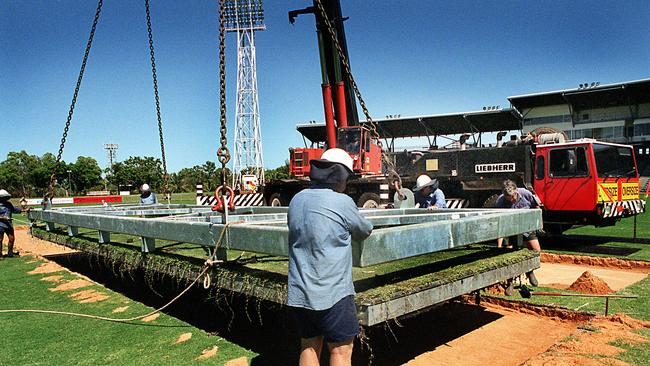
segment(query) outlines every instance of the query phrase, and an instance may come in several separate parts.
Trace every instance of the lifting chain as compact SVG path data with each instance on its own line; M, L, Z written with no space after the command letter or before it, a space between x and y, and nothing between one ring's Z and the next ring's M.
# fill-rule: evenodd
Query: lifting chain
M219 70L220 92L220 141L221 145L217 152L217 156L222 165L222 185L225 185L225 173L226 165L230 159L230 154L227 147L226 106L226 81L225 58L225 0L219 0L219 11L220 15L219 22Z
M377 129L378 127L370 115L364 100L353 76L349 62L340 44L336 35L336 31L326 12L321 0L315 0L319 12L331 39L335 46L339 57L343 65L345 72L349 78L350 84L366 118L366 122L363 126L367 126L370 131L373 138L374 139L379 142L380 138ZM401 179L397 173L394 163L392 161L382 149L382 159L388 168L389 174L389 178L397 180L401 183Z
M163 133L163 129L160 106L157 77L156 68L154 47L150 13L150 0L145 0L146 15L149 44L151 65L156 108L161 154L163 168L164 190L164 194L168 204L170 203L171 197L171 193L169 187L169 175L167 170L165 148Z
M66 141L73 115L76 102L80 88L89 54L91 49L92 43L100 15L103 4L103 0L98 0L96 11L88 41L86 47L77 81L72 99L63 134L61 140L55 163L52 170L49 180L48 188L45 197L44 203L47 203L47 199L52 199L54 195L54 185L56 178L56 173L59 167Z
M221 165L221 186L215 190L215 196L216 204L212 208L213 211L225 212L234 210L234 192L232 188L227 186L226 181L226 174L227 170L226 165L230 160L231 156L227 144L227 130L226 107L226 80L225 57L225 0L219 0L219 78L220 88L219 92L220 102L220 146L217 151L217 157ZM229 196L229 202L227 205L224 198Z

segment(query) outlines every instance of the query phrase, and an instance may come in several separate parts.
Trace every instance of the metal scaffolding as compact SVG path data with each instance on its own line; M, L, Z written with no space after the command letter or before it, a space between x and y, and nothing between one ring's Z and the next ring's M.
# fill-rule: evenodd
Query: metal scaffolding
M30 220L44 221L50 230L57 224L67 225L70 236L76 235L80 227L99 231L100 242L110 242L110 233L121 233L142 237L142 252L155 251L155 239L163 239L196 244L214 248L222 230L226 230L225 242L220 245L222 250L233 249L288 257L287 207L246 207L238 208L230 214L228 224L224 226L221 214L212 212L208 206L159 205L126 205L59 208L44 210L32 210L29 214ZM433 211L421 209L377 209L360 211L373 223L375 228L370 236L362 242L352 242L353 265L357 267L368 266L514 235L541 229L542 225L541 210L455 209Z
M264 184L264 172L257 83L255 37L255 31L265 30L262 0L227 0L226 5L226 31L237 33L237 62L238 66L237 77L237 96L235 116L233 174L233 187L240 187L247 190ZM257 180L256 184L250 185L250 181L243 181L242 175L253 175Z

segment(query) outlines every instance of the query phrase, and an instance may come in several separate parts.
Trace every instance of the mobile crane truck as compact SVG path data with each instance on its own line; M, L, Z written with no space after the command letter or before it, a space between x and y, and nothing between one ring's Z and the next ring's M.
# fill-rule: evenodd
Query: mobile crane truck
M636 215L645 212L645 201L640 199L639 179L634 151L631 146L603 142L591 139L568 141L557 131L539 131L539 142L513 140L505 144L499 143L506 131L521 130L521 117L515 109L502 109L468 113L359 122L354 86L349 74L349 63L340 0L320 0L336 33L336 40L330 36L327 21L316 8L320 3L315 0L314 6L289 12L289 20L293 23L300 14L314 13L316 20L322 78L322 90L325 124L298 125L298 131L313 143L311 147L290 148L290 179L267 182L263 189L265 204L272 206L287 205L296 193L309 186L309 160L320 158L326 148L338 147L347 151L353 159L355 176L348 183L346 193L353 198L359 207L402 207L408 196L403 187L413 187L419 174L426 174L438 180L451 208L493 207L505 179L510 179L534 192L541 202L546 231L558 234L574 225L610 226L623 217ZM425 149L396 151L389 138L434 137L435 142ZM437 148L435 138L447 135L461 135L453 148ZM498 132L496 146L485 146L480 143L481 133ZM392 171L382 161L382 154L390 163ZM479 135L472 145L467 143L467 139ZM386 149L379 141L386 139Z

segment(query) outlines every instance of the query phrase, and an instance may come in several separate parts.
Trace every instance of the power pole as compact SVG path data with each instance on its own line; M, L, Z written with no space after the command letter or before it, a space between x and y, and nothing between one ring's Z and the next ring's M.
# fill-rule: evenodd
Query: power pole
M260 123L257 80L256 66L255 31L265 30L262 0L226 0L225 9L226 31L237 33L238 44L237 48L238 60L237 85L237 99L235 115L233 168L233 187L240 185L246 191L246 182L242 182L242 175L254 175L258 185L264 185L264 172Z

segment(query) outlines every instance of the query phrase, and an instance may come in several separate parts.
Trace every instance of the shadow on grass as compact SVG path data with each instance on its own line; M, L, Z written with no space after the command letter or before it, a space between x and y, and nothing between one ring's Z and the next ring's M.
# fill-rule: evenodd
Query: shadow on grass
M619 242L641 244L650 244L650 238L637 238L637 239L621 237L602 236L592 235L566 235L565 237L573 240L605 243L608 242Z
M640 248L623 247L607 245L606 244L614 242L632 242L631 239L601 236L587 235L566 235L564 236L558 236L541 238L541 243L544 249L550 249L555 251L590 254L600 254L618 256L629 256L641 250ZM648 239L639 239L646 241L650 242Z

